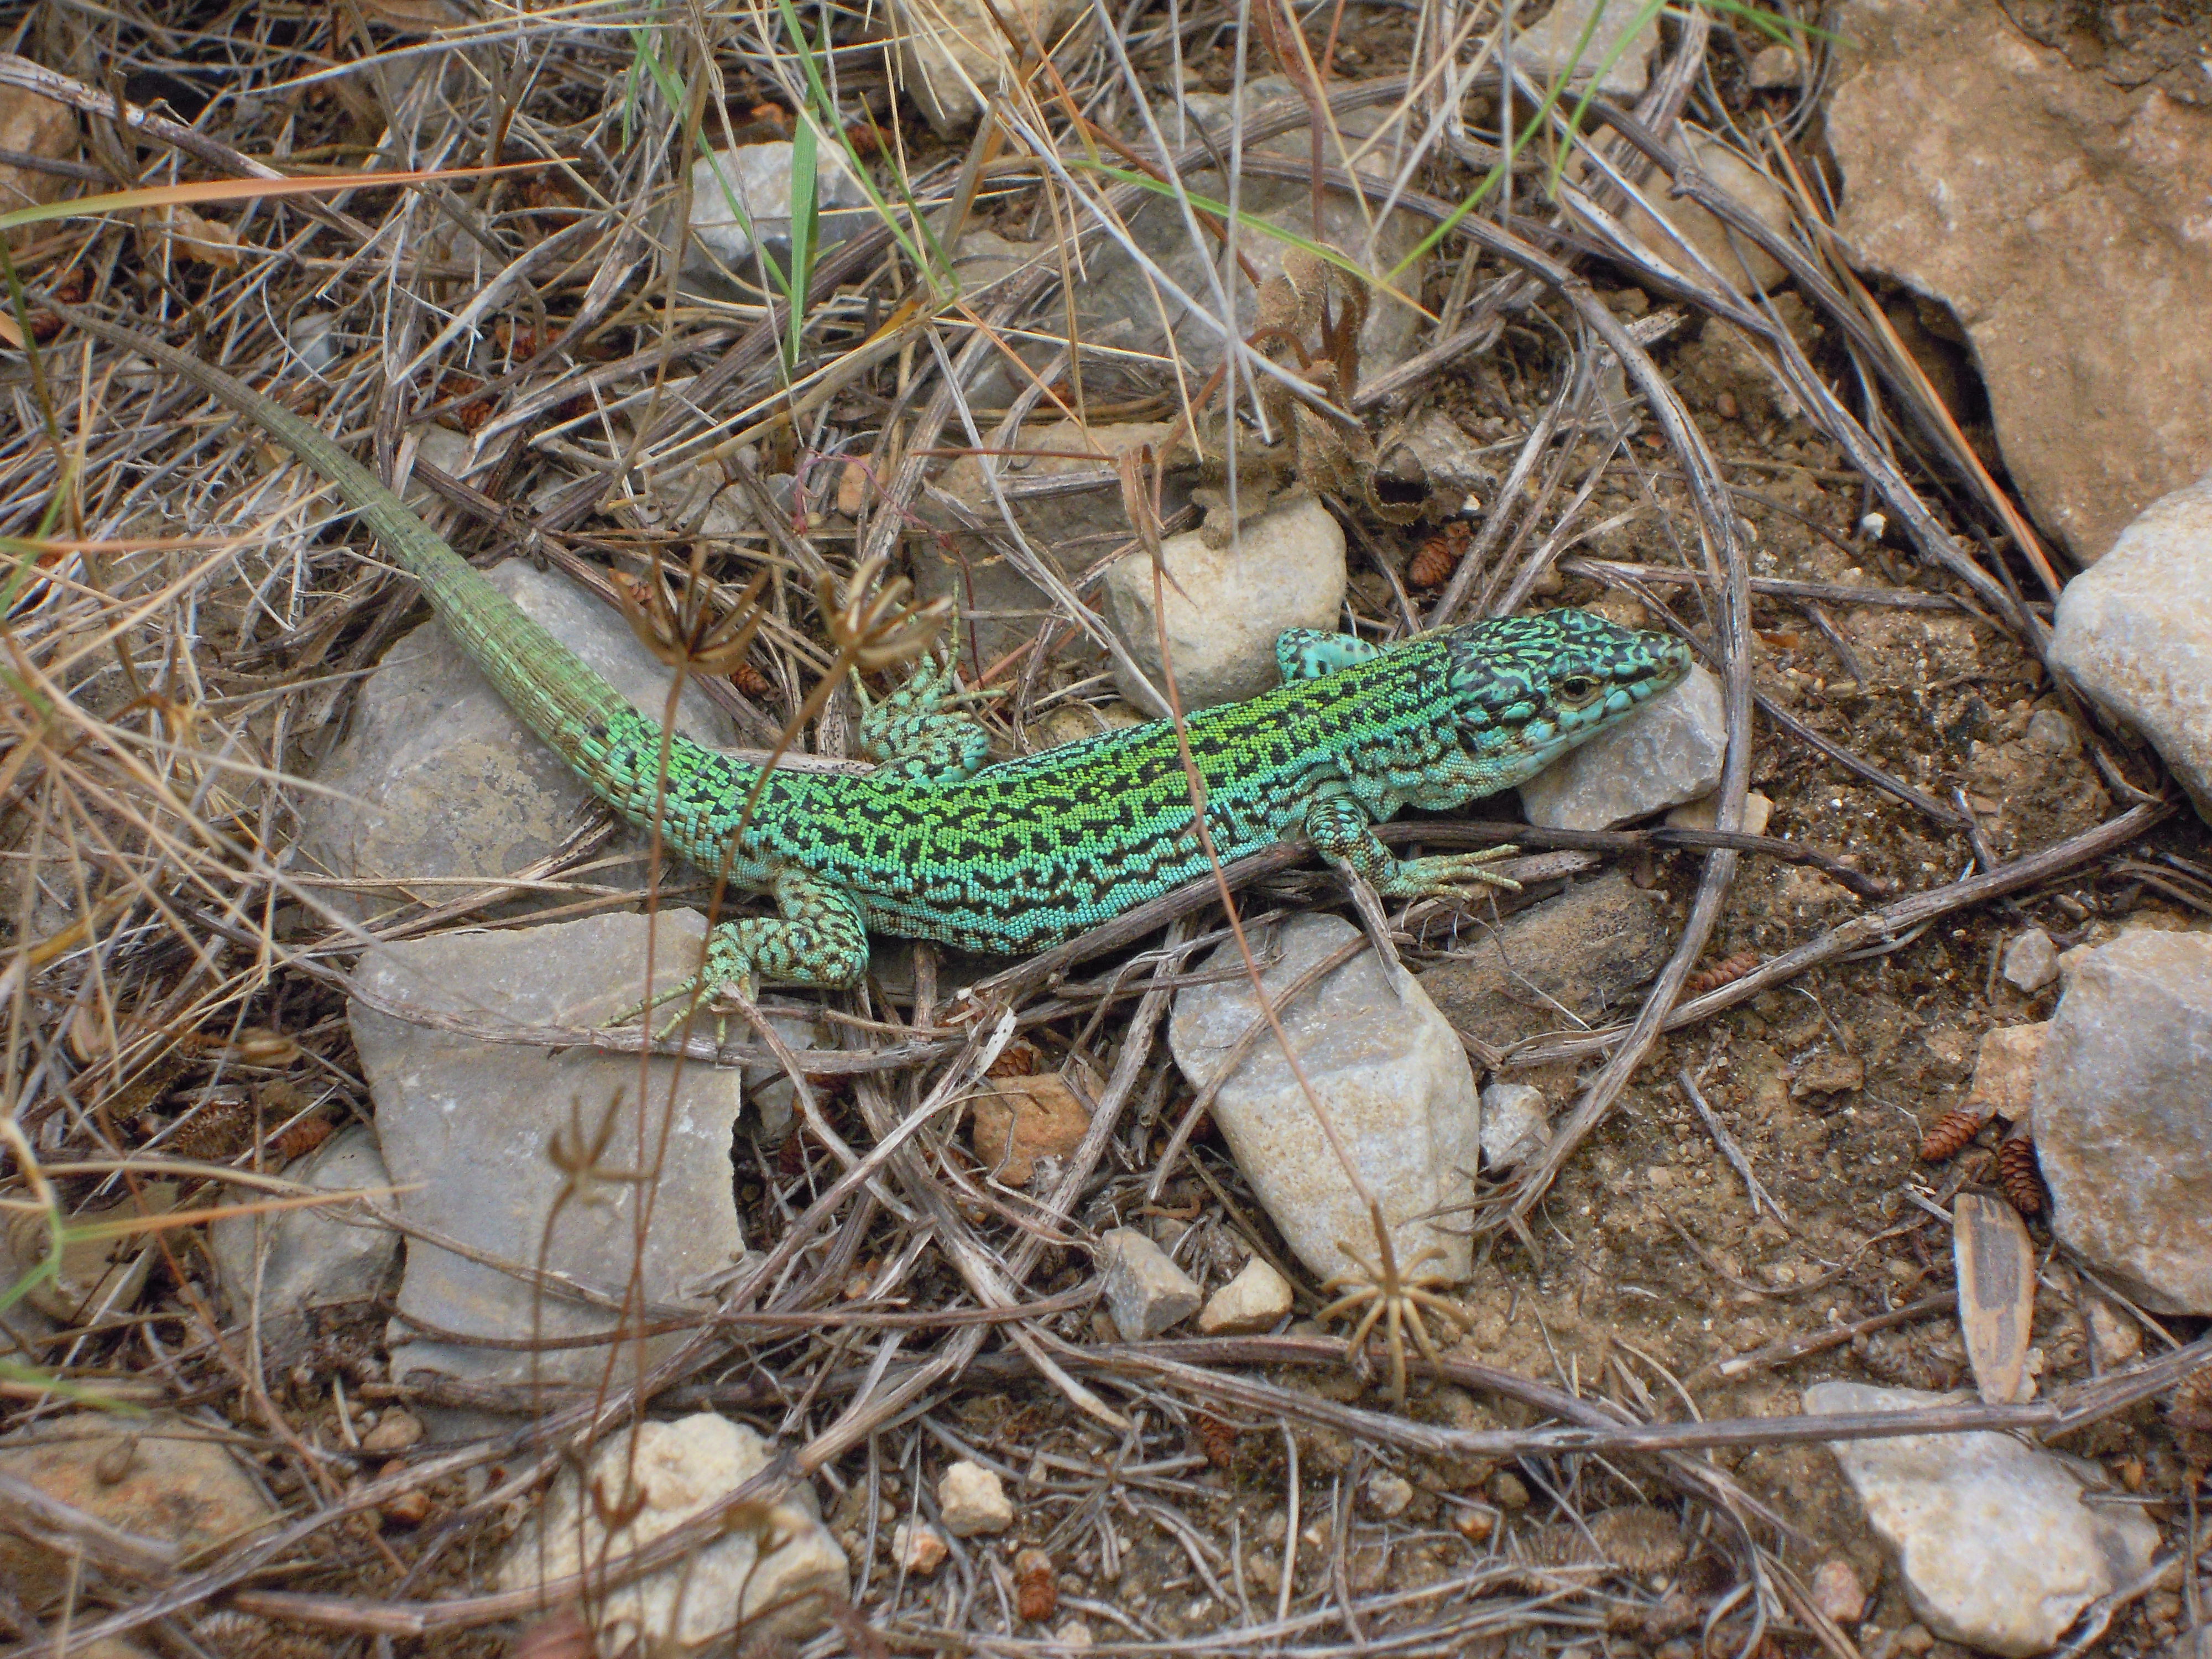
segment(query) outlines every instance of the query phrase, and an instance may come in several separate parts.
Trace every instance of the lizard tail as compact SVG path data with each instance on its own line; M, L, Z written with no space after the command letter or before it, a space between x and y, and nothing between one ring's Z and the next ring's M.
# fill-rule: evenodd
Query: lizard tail
M658 775L659 726L454 551L396 495L321 429L226 373L166 343L46 298L40 304L84 332L161 363L261 428L335 488L400 567L418 581L444 626L520 719L616 809L639 823L651 822ZM750 769L673 737L670 771ZM666 827L680 844L691 839L676 814ZM683 846L689 855L720 851Z

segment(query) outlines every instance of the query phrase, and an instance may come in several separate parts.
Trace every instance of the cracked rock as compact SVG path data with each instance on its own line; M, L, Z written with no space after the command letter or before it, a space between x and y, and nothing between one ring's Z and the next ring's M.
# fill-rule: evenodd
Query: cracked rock
M566 1202L562 1162L591 1147L610 1112L616 1127L604 1161L624 1168L634 1156L641 1070L635 1056L499 1043L385 1014L357 997L349 1012L396 1194L386 1200L404 1220L483 1254L479 1261L416 1237L409 1242L391 1355L395 1381L414 1369L526 1388L534 1380L601 1384L611 1362L604 1349L586 1342L532 1354L531 1340L587 1337L623 1329L622 1316L603 1305L534 1286L526 1270L541 1267L620 1302L637 1252L633 1210L649 1190L635 1182L609 1183L587 1203ZM520 930L448 934L380 946L364 956L356 983L377 1003L489 1024L588 1030L643 996L650 918L611 915ZM732 1193L731 1152L742 1085L733 1072L687 1065L672 1103L676 1062L655 1057L647 1066L649 1146L671 1113L641 1261L641 1294L653 1302L691 1303L744 1255ZM672 987L698 961L705 924L695 911L665 910L657 920L653 984ZM482 1347L420 1335L408 1322L430 1330L495 1339L514 1347ZM645 1364L687 1339L673 1333L647 1342ZM616 1379L631 1375L636 1345L623 1340L613 1368Z

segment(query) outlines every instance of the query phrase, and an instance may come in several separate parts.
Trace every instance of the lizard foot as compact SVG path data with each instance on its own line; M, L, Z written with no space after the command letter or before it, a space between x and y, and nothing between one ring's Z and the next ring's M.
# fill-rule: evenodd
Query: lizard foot
M1379 1322L1383 1324L1391 1366L1393 1407L1403 1408L1406 1381L1406 1333L1409 1329L1424 1358L1436 1363L1440 1354L1423 1313L1425 1307L1451 1331L1459 1329L1462 1316L1455 1305L1435 1291L1454 1281L1445 1273L1417 1272L1423 1263L1446 1255L1442 1246L1427 1249L1401 1270L1386 1229L1378 1224L1379 1264L1371 1261L1349 1244L1339 1240L1339 1249L1355 1263L1358 1270L1333 1276L1320 1287L1324 1295L1339 1289L1346 1291L1318 1312L1318 1322L1364 1310L1346 1346L1350 1355L1364 1355L1366 1340Z
M757 995L757 971L726 924L709 932L700 970L672 987L616 1014L606 1022L607 1028L619 1027L646 1016L656 1008L679 999L683 1004L675 1016L653 1033L655 1040L665 1040L689 1019L696 1007L702 1007L714 1018L717 1045L726 1044L727 1019L738 1010L734 1000L721 994L725 988L736 991L737 998L749 1002Z
M1474 851L1401 860L1389 880L1379 887L1384 896L1410 899L1425 898L1462 899L1470 896L1471 890L1489 887L1517 893L1522 890L1520 882L1482 866L1516 854L1520 849L1509 844Z

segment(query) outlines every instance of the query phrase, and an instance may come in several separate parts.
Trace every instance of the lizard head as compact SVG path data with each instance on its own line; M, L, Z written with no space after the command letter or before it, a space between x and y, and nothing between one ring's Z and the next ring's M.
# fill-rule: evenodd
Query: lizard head
M1669 635L1625 628L1585 611L1559 609L1527 617L1491 619L1450 629L1443 635L1449 664L1449 682L1464 746L1476 759L1509 766L1516 781L1530 776L1562 754L1620 721L1686 678L1692 664L1689 648Z

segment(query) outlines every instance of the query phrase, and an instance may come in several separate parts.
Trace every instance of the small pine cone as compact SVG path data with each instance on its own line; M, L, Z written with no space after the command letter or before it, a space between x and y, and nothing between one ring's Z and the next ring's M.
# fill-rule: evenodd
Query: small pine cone
M1448 525L1439 534L1428 539L1416 551L1407 568L1407 579L1413 586L1425 588L1439 586L1450 579L1471 541L1472 527L1461 521Z
M273 1161L288 1163L303 1157L321 1146L334 1133L333 1124L327 1119L317 1117L302 1120L271 1139L269 1152Z
M2036 1216L2045 1209L2045 1188L2032 1138L2019 1134L1999 1146L1996 1159L1996 1182L2014 1208L2024 1216Z
M1058 1607L1058 1592L1052 1557L1042 1549L1027 1548L1017 1553L1014 1564L1018 1595L1017 1610L1021 1620L1039 1624L1052 1618Z
M1719 963L1692 975L1686 983L1685 994L1689 997L1701 996L1741 979L1761 964L1758 952L1746 951L1729 957Z
M1030 1043L1018 1041L1009 1044L987 1070L986 1077L1002 1078L1036 1075L1042 1068L1042 1056L1039 1050Z
M1972 1141L1985 1120L1973 1112L1954 1109L1948 1112L1924 1134L1918 1154L1923 1161L1934 1163L1949 1160Z
M1227 1468L1233 1460L1238 1432L1231 1423L1210 1413L1201 1411L1196 1419L1195 1429L1200 1447L1209 1463L1218 1468Z
M250 1100L242 1098L215 1099L177 1128L167 1144L167 1149L180 1158L204 1162L225 1162L246 1149L253 1138L254 1109Z

